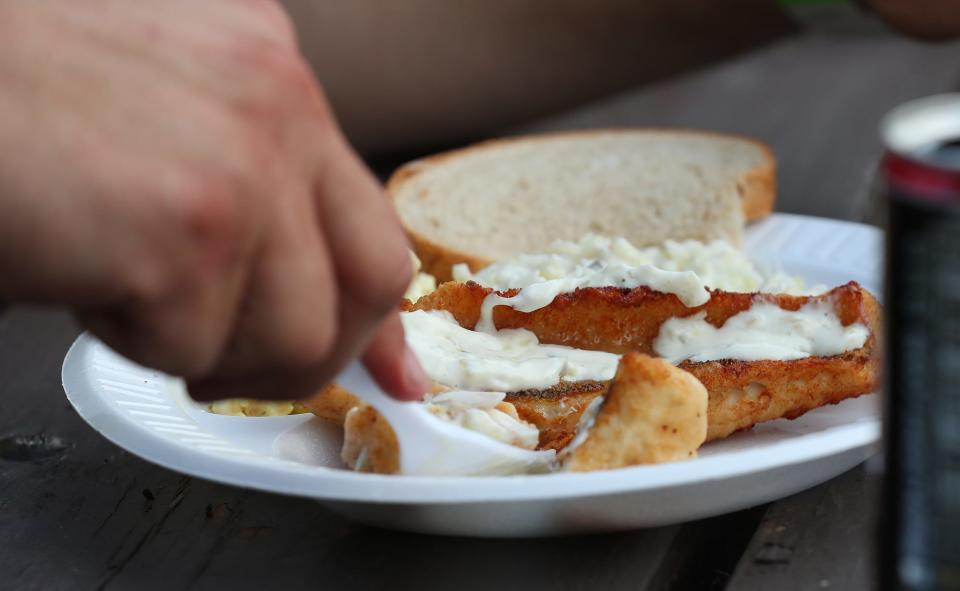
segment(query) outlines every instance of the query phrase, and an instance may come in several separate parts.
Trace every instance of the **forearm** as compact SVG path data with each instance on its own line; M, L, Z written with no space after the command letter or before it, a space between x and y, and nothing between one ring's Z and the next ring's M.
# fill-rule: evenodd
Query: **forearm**
M299 31L303 49L314 66L350 139L366 154L455 140L546 114L728 56L787 34L794 26L773 0L726 0L720 3L700 0L599 0L595 2L518 0L508 2L416 0L400 3L359 0L349 3L285 0Z

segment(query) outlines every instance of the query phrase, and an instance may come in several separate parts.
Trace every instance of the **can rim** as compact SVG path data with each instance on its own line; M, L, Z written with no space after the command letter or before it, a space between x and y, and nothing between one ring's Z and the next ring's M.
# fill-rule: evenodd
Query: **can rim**
M960 138L960 93L945 93L913 100L896 107L885 116L881 123L881 136L887 149L901 157L944 170L958 170L958 167L947 167L940 164L933 165L930 161L917 153L918 149L939 142Z

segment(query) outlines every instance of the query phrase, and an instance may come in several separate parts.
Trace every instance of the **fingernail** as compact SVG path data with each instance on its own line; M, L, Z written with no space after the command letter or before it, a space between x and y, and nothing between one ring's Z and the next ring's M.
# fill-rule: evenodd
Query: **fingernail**
M421 399L430 387L430 379L427 375L414 351L408 345L405 349L404 370L404 385L407 392L412 399Z

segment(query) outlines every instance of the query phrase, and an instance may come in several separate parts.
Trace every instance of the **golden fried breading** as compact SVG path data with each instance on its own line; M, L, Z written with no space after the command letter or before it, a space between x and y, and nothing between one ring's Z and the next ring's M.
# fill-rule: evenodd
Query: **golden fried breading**
M878 361L872 353L860 350L829 358L810 358L791 361L717 361L698 363L683 363L679 366L700 380L708 391L708 428L706 441L721 439L737 431L750 428L759 423L780 418L795 418L810 410L874 391L877 387ZM527 391L507 394L506 400L513 403L522 419L540 428L540 449L563 449L576 434L576 426L584 409L598 396L604 394L604 382L589 382L554 388L548 391Z
M869 318L869 310L877 307L874 298L856 282L851 282L820 296L794 296L779 294L739 293L711 290L711 299L699 307L686 307L675 295L644 288L580 288L573 292L560 294L549 305L531 312L522 312L505 305L494 307L493 321L498 329L522 328L530 330L545 344L558 344L583 349L620 353L632 351L653 354L652 347L663 323L672 318L685 317L705 311L707 321L717 327L722 326L728 318L748 309L756 302L771 302L786 310L795 311L813 299L828 299L832 304L843 326L860 321L874 331L878 325ZM449 282L412 304L405 302L403 310L444 310L450 312L461 326L473 330L479 318L482 301L493 291L472 282L463 283ZM505 298L515 295L520 291L515 289L497 293Z
M505 400L513 405L521 419L536 426L540 433L538 449L553 449L558 451L564 448L575 436L578 423L584 410L597 396L601 396L607 389L609 382L599 381L587 382L563 382L546 390L529 390L507 393Z
M353 408L365 404L352 393L334 384L330 384L313 396L302 403L308 410L318 417L339 425L343 425L349 411Z
M634 465L651 464L688 459L696 456L696 451L704 441L707 433L707 392L703 385L690 374L664 360L637 353L628 353L620 361L616 375L591 424L580 426L587 431L577 434L584 439L573 445L563 461L565 469L575 472L613 469Z
M589 288L558 296L549 306L527 314L502 306L495 309L494 318L498 328L525 328L534 332L542 342L621 353L632 348L650 353L661 324L674 315L685 316L706 310L708 320L718 326L733 315L748 308L756 301L774 302L784 309L797 310L812 299L830 300L843 325L861 321L872 333L862 348L832 357L817 357L788 361L744 361L724 360L698 363L684 362L679 366L700 380L708 391L708 441L719 439L762 422L782 418L795 418L810 410L876 390L879 384L880 308L873 296L853 281L818 297L759 294L746 294L714 291L709 302L698 308L687 308L672 295L645 289ZM606 390L606 382L565 382L548 389L508 393L506 400L514 405L521 419L535 425L540 431L539 449L562 449L575 437L577 423L588 404ZM415 304L405 302L403 310L436 309L449 310L461 325L472 329L479 317L480 305L490 290L473 283L447 283ZM341 424L348 410L359 404L357 397L333 385L306 403L316 415Z
M355 471L385 474L399 473L400 461L398 441L392 427L373 407L362 404L349 410L346 415L344 423L344 441L340 457L346 465Z
M698 363L681 363L680 367L688 371L703 383L709 393L707 441L726 437L737 431L752 428L755 424L781 418L793 419L813 409L875 391L879 385L879 360L869 343L865 348L828 358L809 358L790 361L764 361L748 362L727 360Z
M698 363L683 362L680 366L701 380L709 392L707 440L719 439L760 422L782 418L793 418L820 406L875 391L879 384L880 308L874 297L854 281L820 296L796 296L713 291L710 301L699 307L687 308L673 295L645 289L588 288L561 295L546 307L527 314L502 305L493 311L496 327L530 329L542 342L619 353L631 350L652 354L652 345L664 321L705 311L707 320L720 327L727 319L761 301L772 302L784 309L796 310L813 299L830 301L843 326L861 321L871 332L864 347L834 357L779 361L717 361ZM514 404L522 418L541 429L541 448L562 449L572 438L582 410L603 391L602 383L562 384L549 390L508 393L507 400ZM480 304L491 290L472 283L444 283L438 290L405 309L440 309L450 311L461 325L472 329L479 317Z
M706 429L706 390L691 375L660 359L632 353L621 359L616 376L609 384L609 393L586 440L571 457L569 467L576 471L607 469L629 465L687 458L702 443ZM345 464L356 471L392 474L399 472L400 462L398 441L391 426L376 410L357 399L357 405L346 413L344 423L344 441L341 457ZM563 396L590 395L606 392L608 384L591 381L583 392L576 392L576 388L565 388ZM524 414L509 403L500 403L496 408L512 416L524 419ZM576 432L575 420L569 427L570 437ZM582 407L570 415L579 418L583 411ZM352 395L341 389L333 396ZM568 429L565 423L559 433Z
M341 426L344 422L347 414L352 408L365 404L362 400L348 390L342 388L336 384L330 384L311 397L298 403L304 410L301 412L311 412L318 417ZM450 388L434 382L429 393L436 394L449 390Z

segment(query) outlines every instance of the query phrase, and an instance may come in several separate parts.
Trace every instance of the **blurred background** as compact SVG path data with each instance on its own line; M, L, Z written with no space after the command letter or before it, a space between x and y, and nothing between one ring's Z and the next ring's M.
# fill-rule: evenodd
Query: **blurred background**
M417 0L389 6L371 0L343 3L285 0L301 33L302 48L314 66L351 141L382 176L410 158L492 136L587 127L628 126L673 126L712 129L754 136L771 144L778 160L780 187L777 210L850 219L869 219L868 182L881 150L876 126L885 111L911 98L954 90L960 86L960 42L921 42L861 21L840 32L824 32L834 23L822 21L804 29L771 0L730 0L723 2L601 0L597 2L487 2L477 0L449 3Z

